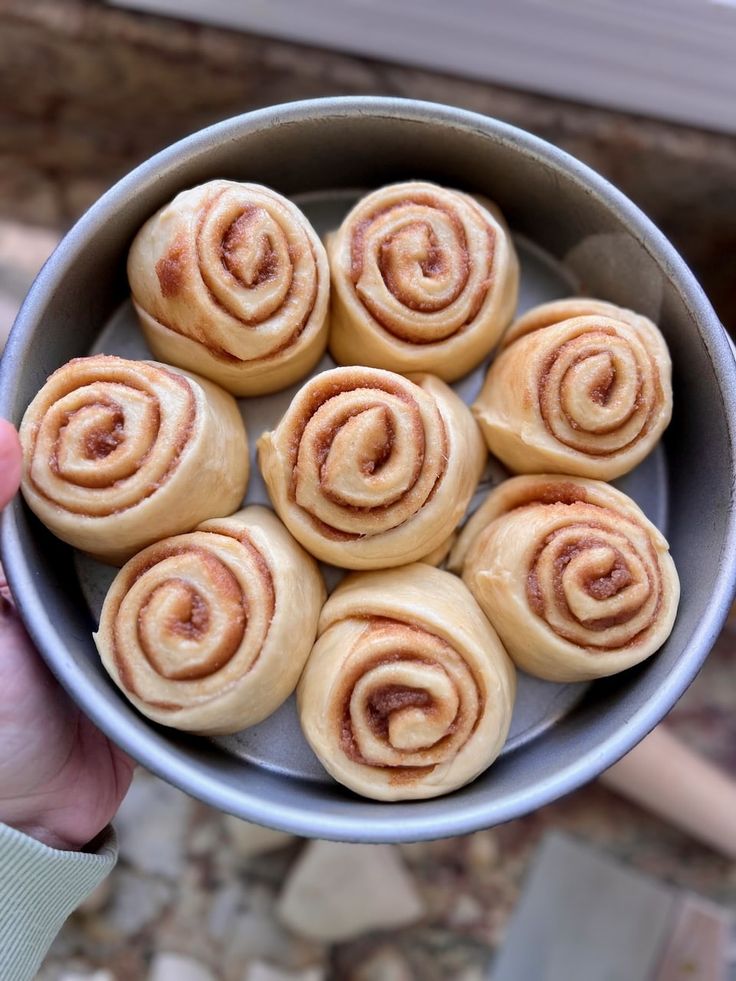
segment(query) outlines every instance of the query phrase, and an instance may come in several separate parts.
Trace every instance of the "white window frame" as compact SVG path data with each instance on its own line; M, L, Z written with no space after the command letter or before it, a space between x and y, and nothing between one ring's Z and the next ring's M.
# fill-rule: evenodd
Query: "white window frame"
M204 0L110 0L117 5L157 12L474 78L736 134L736 0Z

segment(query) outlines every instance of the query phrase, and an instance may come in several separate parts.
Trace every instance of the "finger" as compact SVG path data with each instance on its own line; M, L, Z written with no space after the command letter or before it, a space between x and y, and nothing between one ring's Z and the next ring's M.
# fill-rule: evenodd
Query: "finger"
M0 509L4 507L17 491L20 482L21 470L21 450L18 436L13 426L5 420L0 419Z

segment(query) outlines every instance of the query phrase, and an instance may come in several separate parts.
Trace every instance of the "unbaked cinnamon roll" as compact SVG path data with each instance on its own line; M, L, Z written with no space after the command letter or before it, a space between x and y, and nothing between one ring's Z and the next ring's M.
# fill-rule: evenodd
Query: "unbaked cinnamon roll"
M503 340L502 350L492 365L483 388L473 408L491 452L516 473L552 471L609 480L630 471L650 453L670 421L672 411L671 362L666 344L658 328L648 318L597 300L578 298L547 303L530 311L514 323Z
M540 475L511 478L494 489L463 529L450 558L450 567L459 571L518 666L533 675L557 682L569 682L611 675L646 659L661 647L672 630L679 599L679 579L665 539L630 498L605 483L570 476Z
M508 230L495 206L462 193L425 182L407 182L384 187L362 198L327 242L333 286L329 346L338 364L361 364L402 372L427 371L451 382L478 365L489 353L514 314L518 289L518 262Z
M72 360L52 374L26 411L19 431L24 455L23 495L34 513L58 538L107 562L118 564L149 543L194 528L202 519L231 513L243 500L249 473L247 437L235 399L212 383L153 362L132 361L113 356L99 355Z
M351 575L331 595L320 616L318 638L296 691L303 733L327 770L336 780L360 794L379 800L431 798L458 788L485 770L500 753L509 729L516 687L515 671L502 645L465 586L454 576L420 563L403 568Z
M128 259L128 274L136 311L148 343L157 358L209 377L237 396L250 396L276 391L304 377L322 356L326 345L329 292L329 270L324 247L302 212L283 196L261 185L216 180L183 192L151 218L135 237Z
M434 376L416 376L415 381L374 368L337 368L315 376L298 392L276 430L261 436L258 445L260 467L276 511L293 534L316 558L350 569L389 567L409 563L432 553L435 561L464 513L481 475L487 455L480 432L467 407L451 389Z
M205 734L229 734L257 723L272 713L293 691L316 636L317 622L326 591L316 565L269 510L253 505L228 518L205 521L195 532L166 539L140 552L122 568L107 593L95 642L105 668L122 691L145 716L168 727Z

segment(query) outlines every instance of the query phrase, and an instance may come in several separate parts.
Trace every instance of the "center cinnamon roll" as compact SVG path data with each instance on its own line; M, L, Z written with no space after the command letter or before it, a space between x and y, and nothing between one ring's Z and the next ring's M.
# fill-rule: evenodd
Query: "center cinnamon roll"
M298 540L320 559L349 568L366 568L404 564L433 552L447 540L463 513L478 482L486 457L481 436L466 406L445 384L430 376L420 376L414 382L395 374L367 368L341 368L319 374L299 391L275 432L263 434L259 442L260 466L276 510Z

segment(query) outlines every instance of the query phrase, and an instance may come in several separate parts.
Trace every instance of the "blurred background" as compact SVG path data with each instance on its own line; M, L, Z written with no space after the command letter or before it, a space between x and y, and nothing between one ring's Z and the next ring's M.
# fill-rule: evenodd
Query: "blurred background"
M393 95L449 103L501 118L565 148L613 181L661 227L696 273L729 331L736 333L736 15L734 0L454 0L169 0L1 0L0 16L0 350L26 289L65 229L113 182L157 150L210 122L273 103L336 94ZM42 981L213 981L426 981L614 981L719 981L736 975L729 920L736 906L735 862L596 783L522 820L461 839L393 847L307 843L226 818L140 771L120 816L121 861L107 884L68 922L41 971ZM736 773L736 618L733 614L704 670L668 720L672 732L732 773ZM546 943L546 973L529 973L519 950Z

